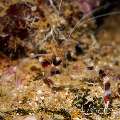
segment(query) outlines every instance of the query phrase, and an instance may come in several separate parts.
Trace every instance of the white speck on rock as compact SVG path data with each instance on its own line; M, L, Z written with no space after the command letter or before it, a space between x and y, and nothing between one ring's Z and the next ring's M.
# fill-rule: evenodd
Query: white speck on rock
M42 92L43 91L39 90L38 89L37 94L42 94Z
M31 7L32 12L33 11L36 11L37 9L37 7L35 6L33 7Z

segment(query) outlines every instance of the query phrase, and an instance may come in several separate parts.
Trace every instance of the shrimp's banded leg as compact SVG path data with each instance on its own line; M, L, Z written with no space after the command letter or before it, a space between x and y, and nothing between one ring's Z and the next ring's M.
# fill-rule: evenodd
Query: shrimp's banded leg
M105 76L104 78L103 76L103 80L104 90L104 98L105 110L109 107L110 101L111 92L110 83L109 77Z

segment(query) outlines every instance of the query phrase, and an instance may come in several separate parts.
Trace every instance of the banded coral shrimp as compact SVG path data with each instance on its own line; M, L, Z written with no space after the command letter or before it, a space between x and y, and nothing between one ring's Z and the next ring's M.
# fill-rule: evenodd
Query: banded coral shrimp
M71 37L73 33L74 33L77 28L81 26L88 21L95 20L95 19L107 16L113 15L120 14L120 12L119 11L113 12L111 12L107 13L94 16L91 16L98 11L103 9L107 9L108 6L109 8L109 4L104 4L106 5L99 6L94 9L90 9L80 20L80 21L77 22L74 27L70 30L68 39L66 36L65 39L69 40L66 42L68 42L72 41ZM94 46L95 45L99 42L95 39L97 38L94 36L95 35L90 32L91 36L93 41L92 41ZM61 0L59 4L59 11L62 6L60 5L65 1ZM55 31L57 30L52 28L50 32L52 36L53 33L53 29ZM50 5L53 6L53 1L51 0L48 1L52 4ZM54 27L55 29L55 26ZM46 42L46 39L45 40Z
M120 11L110 12L103 14L101 14L96 16L92 16L91 18L91 15L95 13L95 12L100 10L105 9L110 6L107 4L106 6L106 4L104 5L99 7L93 10L86 14L85 15L81 20L77 23L76 24L73 28L73 30L72 28L69 34L69 39L67 40L71 41L71 36L73 33L73 31L74 33L76 29L82 25L87 21L93 20L104 17L114 15L119 15L120 13ZM104 95L105 109L107 108L109 103L108 104L109 99L108 101L108 97L111 93L110 92L110 87L109 79L110 78L106 77L104 78L103 79L103 84L105 92ZM98 42L96 39L96 37L92 37L95 38L91 40L93 40L93 44L94 42L96 46L96 42L97 44ZM90 36L95 36L93 35L92 35ZM109 85L107 85L108 83ZM107 89L107 93L106 91Z

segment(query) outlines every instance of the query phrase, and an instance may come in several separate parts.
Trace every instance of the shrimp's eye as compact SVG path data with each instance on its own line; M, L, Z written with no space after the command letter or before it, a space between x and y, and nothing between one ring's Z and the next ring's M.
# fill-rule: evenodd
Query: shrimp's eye
M76 43L75 49L76 55L79 55L84 53L82 48L79 42L77 45Z
M62 60L58 57L53 57L52 61L53 63L53 65L57 66L61 64Z
M99 70L99 76L102 78L106 76L105 72L103 70Z

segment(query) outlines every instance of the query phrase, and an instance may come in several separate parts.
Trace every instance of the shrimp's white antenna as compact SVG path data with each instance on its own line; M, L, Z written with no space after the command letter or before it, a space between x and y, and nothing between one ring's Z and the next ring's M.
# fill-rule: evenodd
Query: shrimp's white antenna
M98 8L91 11L81 18L76 24L70 32L68 39L70 38L72 34L78 26L82 25L83 24L82 21L85 22L83 20L90 16L92 14L99 10L100 10L107 7L108 5L109 4L105 5L104 5Z

